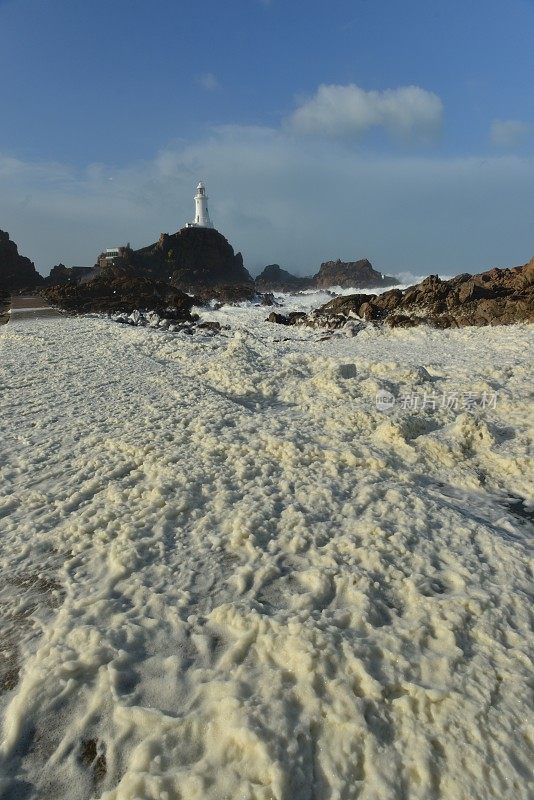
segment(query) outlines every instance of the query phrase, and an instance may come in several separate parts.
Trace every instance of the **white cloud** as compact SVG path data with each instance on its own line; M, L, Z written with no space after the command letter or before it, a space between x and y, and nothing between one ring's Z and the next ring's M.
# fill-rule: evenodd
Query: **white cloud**
M435 94L417 86L409 86L381 91L366 91L353 84L345 85L328 85L322 84L318 89L314 96L304 102L294 111L289 121L292 128L298 132L340 137L360 136L371 128L384 128L392 135L404 138L432 139L440 129L443 107L440 98Z
M490 129L490 140L492 144L498 147L510 149L515 147L520 144L527 134L532 131L532 126L519 120L502 120L496 119L492 121Z
M208 91L213 91L219 87L219 83L215 75L211 72L207 72L197 77L197 83L203 88Z
M174 232L192 217L194 189L200 178L207 183L213 222L237 250L242 250L246 266L253 272L274 261L303 274L314 273L322 261L335 258L350 259L368 257L377 268L387 273L449 274L494 266L522 264L533 255L532 212L534 205L534 159L508 155L488 158L388 157L359 153L345 143L298 137L287 131L258 127L225 126L192 144L174 143L149 160L118 169L96 163L81 171L59 165L0 159L0 227L9 231L22 253L29 256L45 274L54 263L91 265L102 248L130 241L135 248L156 241L162 231Z

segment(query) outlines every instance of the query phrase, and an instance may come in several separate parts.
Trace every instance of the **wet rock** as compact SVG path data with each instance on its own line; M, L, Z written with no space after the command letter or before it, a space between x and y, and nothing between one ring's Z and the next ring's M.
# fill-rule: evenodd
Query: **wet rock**
M198 323L196 327L201 330L206 330L214 332L219 332L221 329L221 324L217 321L204 321Z
M305 322L307 315L305 312L290 312L288 316L289 325L297 325Z
M283 315L276 312L271 312L267 318L266 321L284 325L297 325L306 323L308 319L307 313L301 312L291 312L287 315Z
M364 302L360 307L359 316L363 319L367 321L375 319L380 315L380 310L374 303L370 302Z
M416 318L401 314L395 314L388 317L387 321L389 326L394 328L398 327L409 328L414 327L424 321Z
M403 292L398 289L394 289L377 296L375 300L373 301L375 306L383 310L390 311L396 308L401 303L403 296Z
M435 275L428 276L421 283L403 290L395 289L380 295L368 294L356 294L335 297L306 316L299 314L298 319L293 320L291 315L271 314L269 320L286 324L298 324L335 330L344 327L351 318L379 324L384 322L391 327L412 327L423 324L439 328L505 324L520 322L534 322L534 259L526 265L506 270L496 269L475 276L463 274L446 281Z
M461 284L458 290L458 303L464 303L475 300L486 298L491 296L491 289L489 285L484 285L484 283L478 283L474 280L469 280Z
M191 311L195 299L167 284L155 282L147 278L139 278L128 276L100 276L93 281L79 285L67 284L46 288L43 292L50 303L73 313L95 313L124 314L129 315L132 324L139 324L138 316L143 308L170 320L192 320ZM134 322L133 314L138 321Z
M478 275L461 274L445 282L437 276L430 276L416 286L410 287L395 298L393 306L389 310L382 296L372 302L386 311L385 319L388 325L405 327L425 323L439 328L509 324L521 322L534 322L534 259L521 267L506 269L494 268Z
M360 309L364 304L374 300L377 296L373 294L351 294L353 295L339 296L329 301L318 309L318 314L329 316L342 316L346 317L353 316L360 316Z
M289 325L289 320L287 316L273 311L268 316L266 319L267 322L284 325Z

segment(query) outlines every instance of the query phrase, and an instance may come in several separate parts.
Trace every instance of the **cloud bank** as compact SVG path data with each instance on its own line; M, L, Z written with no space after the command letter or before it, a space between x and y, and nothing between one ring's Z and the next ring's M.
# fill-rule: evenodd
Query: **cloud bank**
M150 160L119 169L99 163L78 171L62 164L29 163L0 156L0 224L19 243L21 252L33 259L44 274L56 262L81 265L93 264L100 249L130 241L135 248L154 242L162 231L173 232L193 217L193 193L199 178L206 181L210 196L210 209L216 226L243 255L247 266L253 272L274 261L302 274L315 272L322 260L368 257L377 268L387 273L444 274L523 263L534 254L533 225L534 191L534 160L510 155L479 158L380 157L356 152L344 143L300 138L289 132L266 128L229 126L214 129L202 141L169 145Z
M314 96L304 102L294 111L289 120L291 127L299 133L327 135L333 137L358 137L373 128L383 128L393 136L405 139L429 140L435 137L441 126L443 107L441 100L436 94L416 86L409 86L381 91L366 91L356 85L330 85L322 84Z
M501 148L512 149L519 145L532 130L532 126L519 120L501 120L497 119L492 122L490 129L490 140L493 145Z

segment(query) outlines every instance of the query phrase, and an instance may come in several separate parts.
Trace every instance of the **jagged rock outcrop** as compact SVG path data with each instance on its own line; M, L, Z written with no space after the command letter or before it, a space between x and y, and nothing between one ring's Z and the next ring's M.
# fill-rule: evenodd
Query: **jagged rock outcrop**
M168 284L130 275L106 276L101 275L90 282L81 284L61 284L44 289L44 293L51 303L71 313L88 313L92 312L115 313L121 312L129 314L137 309L147 309L167 318L177 320L191 320L191 307L195 304L196 299Z
M10 238L7 232L0 230L0 293L8 293L27 289L30 290L43 284L43 277L36 271L34 263L26 257L19 255L17 245Z
M72 282L77 283L81 280L88 277L94 269L90 267L80 267L78 266L68 267L61 263L52 267L52 268L47 278L44 279L44 284L50 286Z
M341 328L355 320L365 320L379 323L384 322L392 327L412 327L423 323L442 328L534 322L534 258L528 264L510 269L493 269L477 275L463 274L446 281L442 280L437 276L429 276L420 283L404 290L394 289L379 295L367 294L356 294L335 298L308 315L291 317L286 320L276 319L281 315L270 315L268 321L301 324L316 327Z
M388 299L384 294L372 302L380 314L387 313L388 324L397 326L408 325L421 321L441 327L453 327L507 324L522 322L534 322L534 259L523 266L503 269L495 268L477 275L463 274L444 282L437 276L430 276L419 284L404 291L401 298L392 303L390 297L388 309L386 305Z
M255 285L259 291L268 291L291 292L300 291L314 287L314 279L311 277L304 277L296 276L286 270L281 268L278 264L272 264L265 267L263 271L255 278Z
M398 285L398 279L386 276L375 270L366 258L355 262L342 262L341 260L324 262L315 276L296 276L274 264L266 267L255 280L255 284L260 291L273 291L294 292L312 288L327 289L336 286L340 286L344 288L371 288Z
M314 276L314 283L317 288L327 289L334 286L339 286L343 288L371 288L396 285L400 282L394 277L386 276L374 269L368 259L363 259L353 262L344 262L339 259L335 261L322 262L319 272Z
M139 276L148 276L154 280L167 282L185 291L193 291L214 285L253 284L252 278L244 266L241 253L236 254L228 241L216 229L200 228L184 228L174 234L162 234L158 242L135 251L128 248L121 248L121 254L110 266L103 269L102 274L133 274Z

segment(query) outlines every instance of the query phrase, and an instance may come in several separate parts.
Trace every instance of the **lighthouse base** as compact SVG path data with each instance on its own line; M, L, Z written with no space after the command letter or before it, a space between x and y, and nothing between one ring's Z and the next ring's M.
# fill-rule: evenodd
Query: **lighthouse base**
M188 228L200 228L211 229L215 230L213 224L202 224L193 222L189 222L183 227Z

